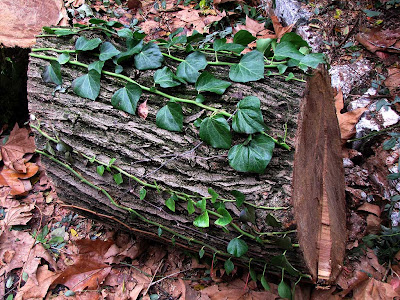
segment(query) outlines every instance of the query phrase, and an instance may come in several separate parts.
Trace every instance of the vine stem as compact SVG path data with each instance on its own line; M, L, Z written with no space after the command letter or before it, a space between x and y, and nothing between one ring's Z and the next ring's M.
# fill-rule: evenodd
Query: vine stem
M229 118L233 118L233 115L229 113L224 110L222 110L197 102L194 100L176 97L165 93L156 89L151 88L144 86L140 84L134 80L122 74L118 74L113 72L102 70L102 73L106 75L122 79L128 82L138 85L142 89L150 93L156 94L166 98L173 101L195 105L210 111L220 114ZM291 150L290 146L284 142L280 142L276 139L269 135L265 132L260 132L272 139L274 143L287 150ZM29 53L30 56L46 60L58 61L56 57L42 55L34 53ZM67 62L70 64L79 66L84 68L88 68L88 65L77 61L71 61L71 60ZM48 48L44 48L48 51L53 51L59 49ZM167 54L162 53L166 56Z

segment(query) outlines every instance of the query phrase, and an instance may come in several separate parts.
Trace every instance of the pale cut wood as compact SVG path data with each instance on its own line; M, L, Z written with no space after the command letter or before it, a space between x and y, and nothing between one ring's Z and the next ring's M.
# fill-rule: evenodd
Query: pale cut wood
M212 188L223 197L231 199L230 191L238 190L244 193L248 202L258 206L282 206L290 209L271 212L283 225L283 230L297 229L297 233L288 234L294 243L300 242L300 248L289 249L285 254L292 265L302 272L312 275L312 280L317 282L319 274L329 281L335 274L336 267L325 268L330 274L318 272L318 267L324 265L323 253L330 253L329 257L340 263L343 257L341 250L344 246L342 238L328 245L328 249L321 252L322 209L326 210L329 216L325 224L337 228L346 220L340 209L336 213L334 205L327 203L327 209L322 205L324 189L329 203L333 191L344 192L344 181L332 180L334 187L330 189L331 172L342 172L342 162L337 159L327 163L324 157L340 157L340 149L326 147L340 140L333 103L326 80L326 71L319 71L312 77L303 101L304 84L296 81L286 81L281 77L268 77L261 81L243 84L235 82L222 97L206 94L207 104L233 112L237 101L248 95L256 95L261 101L264 118L272 136L284 136L285 123L288 127L287 142L295 151L287 151L276 147L273 157L264 174L250 174L235 172L227 163L227 150L218 150L199 143L198 129L190 124L194 119L207 116L207 112L192 107L184 106L184 113L186 117L184 133L173 133L155 127L155 113L165 104L165 100L158 96L143 94L140 102L148 101L149 115L146 121L115 109L109 104L113 93L124 85L119 80L103 75L100 96L94 101L77 97L70 89L65 93L56 93L52 96L54 86L43 82L40 75L48 62L31 57L29 68L28 94L30 111L41 123L41 129L52 135L56 134L78 152L93 156L104 162L117 157L116 164L125 171L152 183L155 179L162 188L169 188L192 194L208 196L208 188ZM145 201L137 200L141 186L125 178L125 183L117 187L110 173L100 176L96 173L96 167L81 156L75 155L74 169L95 184L105 188L118 202L141 213L149 219L170 227L180 234L209 244L224 253L228 242L239 234L233 230L222 234L221 229L213 226L206 230L196 228L192 224L195 216L187 214L185 203L177 203L176 212L172 213L165 207L164 202L168 195L149 191ZM115 224L123 224L137 232L157 239L157 227L132 218L124 211L114 207L104 195L84 184L66 169L42 156L47 172L53 180L60 198L82 212L93 211L90 215ZM250 239L242 237L249 245L248 257L253 257L254 268L262 267L273 256L282 254L284 250L274 242L261 245ZM234 218L234 222L251 233L255 229L262 232L278 231L267 224L265 218L270 211L263 209L255 209L256 221L254 225L239 220L240 210L233 204L228 203L227 208ZM151 86L153 71L140 72L139 76L131 66L125 65L124 73L144 85ZM74 40L66 39L42 39L36 47L54 47L71 50ZM73 79L83 74L84 70L66 65L62 67L64 85L69 86ZM179 97L192 98L197 94L193 88L185 89L174 88L166 91ZM189 243L175 236L176 245L198 252L202 244ZM214 67L207 69L223 79L227 78L227 69ZM43 148L47 141L39 134L35 134L38 148ZM314 85L318 85L326 92L324 97L317 96ZM160 240L169 241L174 235L164 232ZM87 57L79 55L79 59L86 63L92 62ZM279 273L278 269L269 266L268 271ZM243 137L235 136L235 142L243 141Z

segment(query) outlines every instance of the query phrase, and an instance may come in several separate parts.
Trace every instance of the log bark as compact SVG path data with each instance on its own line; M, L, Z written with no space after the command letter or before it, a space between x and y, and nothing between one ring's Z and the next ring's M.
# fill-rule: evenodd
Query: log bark
M60 139L73 148L71 168L90 182L108 192L120 207L113 205L107 195L85 183L66 167L43 155L42 159L48 174L55 184L58 195L65 202L81 212L150 237L175 244L196 252L206 244L205 251L225 259L228 242L242 234L229 225L227 233L212 224L216 217L211 216L210 227L204 230L193 226L193 221L199 212L189 215L184 201L176 201L176 212L171 211L163 204L170 195L164 191L172 190L201 197L210 197L208 189L212 188L224 199L234 199L229 192L237 190L246 195L249 212L255 207L288 207L288 209L274 210L255 208L255 224L239 218L241 211L231 202L225 203L239 229L257 236L256 232L297 231L288 233L292 243L301 245L286 250L285 255L292 265L301 272L311 275L312 281L323 280L330 283L337 274L344 255L345 238L344 179L340 150L340 137L329 79L325 69L318 70L306 86L300 81L285 81L283 77L267 77L260 81L249 83L234 83L222 97L206 94L207 104L234 112L236 103L245 96L253 95L260 99L263 115L271 136L284 136L287 125L287 142L293 150L275 148L273 157L264 174L249 174L234 171L227 162L227 151L214 149L200 142L197 129L192 121L209 113L199 108L184 106L185 128L183 133L170 132L156 127L155 116L166 100L157 95L143 94L139 103L147 101L149 116L145 120L113 108L110 102L113 93L123 86L121 80L102 74L102 88L96 101L80 98L69 88L63 93L54 90L54 85L42 82L41 74L48 62L31 56L28 74L28 91L29 111L40 124L40 131ZM238 260L248 266L248 259L253 257L252 266L263 268L264 263L284 252L282 235L262 235L269 238L261 244L245 235L241 237L250 246L246 257ZM107 163L113 158L120 169L150 184L156 182L163 193L148 188L145 200L138 199L142 185L124 176L124 184L116 185L111 171L101 176L96 173L96 165L86 158L95 156L99 161ZM137 72L130 64L124 66L124 73L144 85L151 87L153 71ZM56 47L60 49L73 49L74 41L63 39L40 39L36 47ZM66 64L62 68L64 86L69 87L73 79L84 74L84 69ZM172 93L177 97L194 98L197 92L191 87L183 89L173 88ZM48 148L49 140L37 131L35 135L38 149ZM265 219L270 213L283 224L282 228L273 228ZM226 68L206 68L220 78L228 78ZM146 218L147 222L131 213L119 207L131 208ZM94 60L79 54L78 60L89 64ZM164 230L160 237L157 224L170 228L171 232ZM268 265L268 270L279 273L279 268ZM69 162L57 153L56 158L65 163ZM242 137L237 135L234 142L243 141Z

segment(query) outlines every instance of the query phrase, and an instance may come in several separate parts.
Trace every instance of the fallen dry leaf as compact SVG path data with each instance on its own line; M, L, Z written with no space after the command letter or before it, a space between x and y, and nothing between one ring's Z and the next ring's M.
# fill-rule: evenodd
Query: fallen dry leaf
M21 173L26 173L26 168L25 163L28 161L23 157L28 153L33 153L35 150L34 138L31 136L29 136L30 131L25 128L19 128L18 124L16 124L11 132L8 140L4 146L1 146L1 151L3 159L4 164L9 168Z
M48 263L53 270L57 270L57 265L49 251L45 249L41 243L37 243L31 250L24 266L24 272L28 274L29 278L32 280L35 285L40 285L39 280L37 277L37 270L43 259L48 262Z
M34 208L35 207L34 203L29 203L31 204L21 204L7 209L6 217L2 221L1 219L0 224L4 225L5 227L9 227L15 225L25 225L30 221L32 217L32 213L31 212Z
M144 102L139 105L138 109L138 113L139 117L143 119L144 121L147 118L148 114L147 100L144 101Z
M355 126L358 122L359 119L364 112L368 108L358 108L354 110L345 113L341 113L341 111L344 107L343 94L340 89L335 97L335 104L338 121L341 134L342 145L355 134Z
M369 278L369 279L362 283L354 289L353 294L353 300L388 300L400 296L399 294L394 291L392 286L388 283L381 282L373 278Z
M271 18L273 25L274 31L276 35L276 37L278 41L279 42L283 35L292 31L294 24L292 24L288 26L285 27L281 25L277 16L273 15L272 14Z
M250 32L253 36L257 36L258 33L264 30L265 23L259 23L256 21L250 18L246 15L246 20L245 25L239 25L235 27L236 31L242 30L246 30Z
M0 172L0 185L8 186L11 188L10 195L20 195L32 189L31 183L29 179L37 173L40 168L35 164L29 162L25 164L26 172L22 173L16 171L12 169L10 169L5 166L3 168Z
M380 206L368 203L364 203L356 210L361 211L365 211L374 214L378 217L380 216L381 212Z
M379 28L374 28L372 29L366 28L361 32L356 35L356 40L364 46L370 51L374 53L379 50L395 53L400 53L399 49L400 47L400 29L393 30L389 29L383 30Z
M400 68L393 67L389 67L391 68L388 68L388 75L384 83L385 83L385 85L389 90L392 95L393 96L397 94L400 94Z

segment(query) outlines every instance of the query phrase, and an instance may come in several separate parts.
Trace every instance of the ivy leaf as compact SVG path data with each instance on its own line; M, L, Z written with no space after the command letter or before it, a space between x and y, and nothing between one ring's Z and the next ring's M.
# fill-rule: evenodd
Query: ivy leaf
M270 289L270 287L264 275L263 274L260 280L262 285L266 291L269 291Z
M221 226L225 226L229 224L232 220L232 218L228 211L225 208L221 207L217 209L218 214L222 215L222 217L218 219L214 222L215 224Z
M74 31L69 29L56 29L58 30L54 30L54 34L58 37L62 36L73 35L77 32Z
M251 33L246 30L240 30L235 34L233 39L233 43L242 45L246 47L248 44L256 40L256 39Z
M87 74L79 77L75 79L72 83L73 91L79 96L93 100L95 100L99 94L100 90L100 79L101 75L95 70L90 70Z
M157 70L154 74L154 79L155 83L160 85L160 86L164 88L168 88L177 86L181 84L182 83L174 79L177 77L175 75L168 67L165 66L161 69Z
M236 202L236 206L239 208L244 202L245 201L245 197L244 194L239 191L235 190L234 190L230 192L235 198Z
M276 238L275 244L276 246L285 250L289 250L293 249L293 247L291 239L289 236L284 236L286 237Z
M117 33L119 37L127 39L133 39L133 33L131 29L127 28L123 28L119 30L118 29Z
M268 38L264 38L266 39L258 39L256 42L256 48L259 52L263 53L270 47L272 42L275 39Z
M196 202L196 207L200 208L203 213L206 209L206 200L205 198L201 198L203 199Z
M257 275L255 271L253 269L249 268L249 270L250 276L253 281L257 282Z
M205 252L204 248L201 248L199 251L199 257L200 259L204 256Z
M123 181L122 174L120 173L116 173L118 174L114 174L113 177L113 178L117 185L119 185L123 183Z
M292 295L290 287L283 281L283 278L278 286L278 293L280 297L284 298L291 299Z
M271 213L268 213L265 219L266 224L273 227L282 227L282 223L278 221L275 217L276 216L271 215Z
M187 210L190 216L192 214L196 211L195 210L194 205L192 200L188 200L187 205Z
M114 59L116 63L120 64L123 61L129 59L132 55L137 54L142 50L143 46L143 42L141 39L135 46L129 47L127 51L119 53L116 57L116 60Z
M114 45L112 43L108 42L104 42L100 47L100 51L99 60L101 61L105 61L121 53L120 52L120 51L116 49Z
M304 57L300 59L300 63L312 68L317 68L319 64L324 64L325 62L325 57L323 53L311 53L304 56Z
M297 60L301 60L304 56L297 48L292 42L286 41L282 41L276 46L274 54L275 59L280 60L281 60L288 58L292 58Z
M165 204L171 211L175 212L175 201L179 200L178 199L176 195L174 193L172 196L165 201Z
M62 84L61 67L59 62L57 61L51 61L49 65L47 66L42 74L42 77L45 82L51 83L55 83L56 85L60 85Z
M125 87L120 89L115 92L111 99L111 104L116 108L124 111L133 115L135 115L138 102L142 93L142 89L137 85L132 83L128 83Z
M234 265L232 261L230 260L232 259L227 259L229 260L226 260L224 264L224 268L228 276L229 275L230 275L234 269Z
M204 228L209 227L209 216L207 211L205 211L195 219L193 223L195 227Z
M212 92L217 94L222 95L225 91L231 84L230 82L218 79L215 77L210 73L206 71L205 70L198 78L196 82L195 87L198 92L209 91L207 92Z
M215 39L213 45L214 52L215 51L230 51L236 53L240 53L246 48L243 45L235 43L226 43L226 39L224 38L222 39Z
M291 275L293 276L297 276L301 273L297 270L290 264L285 255L277 255L279 256L274 256L270 261L271 264L282 268L286 271Z
M231 141L232 139L229 125L225 118L221 115L217 115L205 118L201 123L199 132L200 138L208 144L215 148L229 149L231 145Z
M99 175L102 176L103 176L105 169L106 168L102 165L98 165L100 166L97 166L96 170Z
M162 64L163 60L163 56L157 44L151 42L142 47L141 52L140 52L136 55L134 59L135 63L135 67L140 70L156 69L160 67Z
M248 247L246 243L242 240L238 238L235 238L231 240L228 245L227 248L228 253L229 253L236 257L240 257L244 255L248 251Z
M161 237L161 236L163 232L162 228L160 227L159 226L157 232L159 237Z
M139 192L139 198L140 200L144 200L147 194L147 190L143 187L142 187Z
M66 52L62 53L57 57L57 61L61 64L65 64L66 63L70 60L70 56L69 53L64 53Z
M178 132L182 131L183 125L183 116L182 109L181 105L175 102L168 101L167 105L166 105L159 110L156 116L156 123L159 128L165 129L171 131L178 131Z
M229 78L233 81L238 82L243 82L256 81L260 79L264 78L264 61L263 54L256 50L250 52L245 54L241 59L239 63L231 66L229 74Z
M94 70L98 72L100 75L104 66L104 61L95 61L88 65L88 71Z
M84 36L80 36L77 40L75 44L75 49L79 51L87 51L92 50L98 47L102 42L100 38L96 38L89 40L85 37Z
M297 49L303 47L309 47L308 43L300 36L294 32L290 32L285 34L284 34L280 41L280 43L285 42L289 42L293 44Z
M183 79L188 82L193 83L195 83L198 78L200 75L199 71L203 69L207 66L207 62L206 58L204 54L196 51L188 55L184 61L180 63L178 67L177 68L177 76Z
M263 173L266 167L270 161L272 157L273 150L275 145L274 141L269 137L263 135L259 135L252 139L249 145L242 144L236 145L229 150L228 154L228 158L230 166L236 170L242 172L248 172Z
M241 100L237 105L238 109L237 113L233 116L232 123L232 127L234 131L241 133L245 133L250 134L267 130L265 125L260 107L260 100L256 97L252 96L248 96Z
M208 188L208 193L212 196L211 201L211 203L215 203L219 195L219 194L215 192L212 188Z

